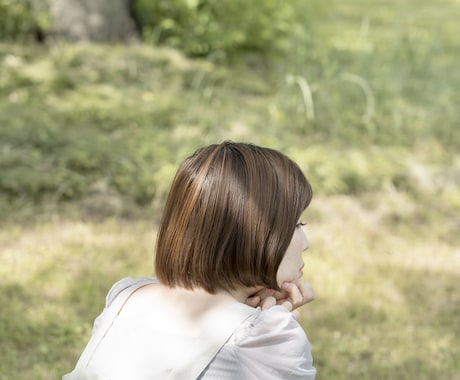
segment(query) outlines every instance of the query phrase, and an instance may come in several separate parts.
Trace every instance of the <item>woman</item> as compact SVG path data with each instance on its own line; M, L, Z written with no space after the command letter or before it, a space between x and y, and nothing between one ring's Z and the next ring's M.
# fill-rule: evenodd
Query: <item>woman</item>
M303 265L302 252L309 247L299 218L311 201L312 191L309 183L297 165L278 151L249 144L225 142L200 149L181 164L172 185L166 204L158 235L155 260L156 279L125 279L115 284L109 293L105 310L96 321L91 339L74 371L64 379L261 379L315 379L315 374L308 339L291 310L313 299L311 287L301 279Z

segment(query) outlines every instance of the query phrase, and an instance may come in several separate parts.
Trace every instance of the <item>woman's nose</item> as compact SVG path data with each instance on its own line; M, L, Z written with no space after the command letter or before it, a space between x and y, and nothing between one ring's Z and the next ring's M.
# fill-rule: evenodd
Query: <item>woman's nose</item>
M303 230L301 231L302 235L302 250L304 251L308 249L309 247L309 243L306 235L304 231Z

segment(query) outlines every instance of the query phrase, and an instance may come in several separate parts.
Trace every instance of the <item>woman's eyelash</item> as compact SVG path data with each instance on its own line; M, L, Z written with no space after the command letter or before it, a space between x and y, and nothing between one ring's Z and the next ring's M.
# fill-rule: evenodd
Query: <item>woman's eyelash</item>
M299 222L296 226L298 228L306 225L308 223L303 222Z

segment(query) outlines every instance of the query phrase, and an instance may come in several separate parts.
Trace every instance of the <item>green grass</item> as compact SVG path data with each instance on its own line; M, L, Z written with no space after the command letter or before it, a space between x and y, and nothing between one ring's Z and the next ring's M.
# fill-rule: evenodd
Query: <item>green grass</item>
M378 203L346 197L319 199L313 205L314 214L310 237L313 242L311 252L306 253L308 272L306 276L317 286L318 300L307 309L302 320L316 351L315 358L324 378L395 379L457 379L459 372L459 349L458 338L460 331L458 323L460 295L457 288L460 271L460 261L457 241L448 242L433 228L408 215L419 206L398 193L380 194ZM430 218L430 222L442 224L442 228L448 228L449 221L442 218ZM395 211L407 221L395 224Z
M319 298L301 311L301 322L311 339L319 379L459 379L460 263L460 139L458 45L460 7L453 1L372 3L331 1L309 28L312 37L294 47L283 59L267 62L254 54L229 63L187 59L175 50L141 46L105 46L53 44L47 47L0 44L0 291L0 379L53 379L71 369L89 335L94 317L100 312L107 289L120 277L152 274L153 243L164 197L178 162L201 145L226 139L249 141L283 150L300 164L315 187L315 199L306 216L311 249L306 253L305 278L312 282Z

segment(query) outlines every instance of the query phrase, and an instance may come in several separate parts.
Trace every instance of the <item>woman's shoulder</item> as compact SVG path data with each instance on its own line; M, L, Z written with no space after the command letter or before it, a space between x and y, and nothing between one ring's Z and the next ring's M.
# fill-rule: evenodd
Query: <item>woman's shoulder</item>
M94 321L93 326L93 333L98 329L107 312L109 308L113 302L122 292L131 287L135 289L151 283L158 283L157 279L152 277L140 277L142 278L125 277L118 281L113 284L107 294L104 307L100 315L98 315Z
M276 305L266 310L257 312L254 317L247 321L235 332L233 342L237 345L243 346L246 345L253 345L258 342L261 344L271 344L270 339L295 341L302 345L309 342L304 331L298 322L295 315L283 306Z
M310 343L303 329L298 322L295 315L282 306L274 306L267 310L259 311L240 326L218 354L209 368L209 374L219 373L219 368L231 368L235 373L233 378L257 379L262 378L266 380L283 379L293 379L314 380L317 371L313 366Z
M105 306L107 307L111 305L115 298L121 293L128 288L132 287L136 288L137 287L141 287L145 285L154 283L158 283L157 279L153 277L143 277L137 278L129 277L125 277L114 283L111 287L108 293L107 293Z

